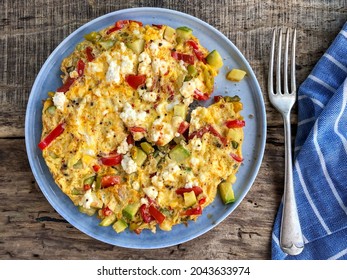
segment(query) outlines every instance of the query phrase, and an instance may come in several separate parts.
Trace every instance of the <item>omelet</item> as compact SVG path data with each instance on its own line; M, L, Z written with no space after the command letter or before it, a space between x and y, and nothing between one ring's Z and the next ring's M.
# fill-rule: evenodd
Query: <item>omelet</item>
M231 203L235 200L232 188L238 169L242 162L243 129L245 122L241 116L242 104L238 96L215 97L215 103L206 108L192 105L210 98L214 85L214 78L224 63L217 50L209 51L202 46L189 27L174 28L163 25L143 25L140 21L122 20L109 27L85 35L85 40L78 44L73 52L61 62L62 85L44 101L42 116L43 130L39 147L56 183L81 211L88 215L97 215L100 219L100 226L112 226L118 234L128 228L138 234L145 229L155 232L158 226L162 230L171 230L174 225L197 219L215 198L219 189L223 203Z

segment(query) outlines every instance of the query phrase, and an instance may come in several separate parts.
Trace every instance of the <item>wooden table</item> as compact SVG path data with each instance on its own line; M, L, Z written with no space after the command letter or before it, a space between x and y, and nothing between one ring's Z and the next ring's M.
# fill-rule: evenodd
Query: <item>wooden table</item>
M235 0L213 1L209 5L202 1L138 1L134 0L120 1L74 0L76 1L6 0L1 4L0 19L0 82L0 160L0 259L269 259L271 251L271 235L274 218L282 196L284 172L284 153L282 121L276 111L269 105L266 87L268 56L272 28L276 26L295 27L298 31L297 54L297 80L299 84L304 80L340 30L346 19L347 11L347 2L343 0L330 1L316 0L277 1ZM267 142L264 159L257 177L250 191L237 209L226 219L212 230L198 238L180 245L162 249L144 251L120 248L99 242L80 232L64 220L51 206L41 192L35 181L28 163L25 147L24 132L24 122L26 106L30 91L36 76L47 57L64 38L86 22L111 11L141 6L164 7L184 12L200 18L218 29L228 37L248 59L261 85L266 105L268 128ZM296 117L294 109L292 122L294 134Z

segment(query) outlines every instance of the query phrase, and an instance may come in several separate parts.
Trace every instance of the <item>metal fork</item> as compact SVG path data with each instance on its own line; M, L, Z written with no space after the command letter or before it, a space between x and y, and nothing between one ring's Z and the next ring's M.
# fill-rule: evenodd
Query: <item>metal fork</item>
M283 201L283 208L280 235L280 245L282 250L289 255L297 255L301 253L304 247L304 243L299 220L295 197L293 181L292 160L291 137L290 114L293 106L296 100L295 62L296 29L290 32L289 27L286 32L284 51L284 60L282 72L283 74L283 86L281 86L281 67L282 45L282 29L278 30L277 50L276 47L276 28L273 32L272 46L271 50L269 67L268 86L269 98L271 103L278 111L282 116L284 123L285 147L285 177ZM288 56L289 48L290 34L292 32L291 57L291 67L290 71L291 91L288 90ZM277 52L276 65L276 89L274 93L273 80L274 72L273 74L275 52Z

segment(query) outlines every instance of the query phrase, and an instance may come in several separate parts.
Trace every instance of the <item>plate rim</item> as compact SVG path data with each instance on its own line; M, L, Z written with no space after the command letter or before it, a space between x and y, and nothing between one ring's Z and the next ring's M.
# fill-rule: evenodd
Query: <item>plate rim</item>
M249 185L243 189L238 199L228 211L224 212L214 223L200 231L196 234L190 235L178 242L167 242L163 245L139 246L132 246L132 244L117 244L99 236L93 232L86 231L84 226L76 225L70 217L55 208L59 208L52 200L45 189L39 183L39 176L34 167L34 155L29 153L31 147L29 141L29 137L25 137L25 145L30 167L36 181L41 191L50 204L53 209L74 227L88 236L99 241L119 247L135 249L155 249L164 248L187 242L196 238L215 228L218 224L225 220L239 205L250 190L259 172L263 160L265 149L267 134L267 123L265 105L264 99L261 88L253 70L248 61L238 48L234 44L231 40L216 28L204 21L196 17L186 13L171 9L154 7L137 7L131 8L123 9L107 13L101 16L95 18L83 24L71 33L55 47L52 53L48 56L37 75L31 89L27 104L25 118L25 136L29 135L29 107L32 103L34 92L39 82L38 78L42 76L44 70L58 51L72 38L83 30L106 18L114 16L115 17L125 13L132 12L136 13L146 11L165 12L175 16L187 18L212 31L225 40L231 45L247 69L247 74L251 77L252 83L254 87L253 91L257 92L257 96L259 100L257 110L261 118L261 126L260 131L263 135L259 138L257 158L253 165L254 172L252 172L249 180Z

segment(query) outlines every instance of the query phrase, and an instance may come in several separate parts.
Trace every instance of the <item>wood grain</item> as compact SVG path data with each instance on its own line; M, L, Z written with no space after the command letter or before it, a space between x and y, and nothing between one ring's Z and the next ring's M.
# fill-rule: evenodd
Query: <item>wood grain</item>
M0 259L269 259L271 255L271 234L273 223L282 194L284 161L283 136L282 121L275 110L269 105L266 88L268 57L271 33L274 26L294 27L298 29L297 62L297 80L299 84L304 80L340 30L346 19L347 11L347 4L345 0L330 1L326 0L262 1L250 0L240 1L232 0L212 1L207 2L195 0L189 1L148 1L100 1L96 0L80 1L4 0L0 15L0 161L0 235ZM24 141L24 125L26 105L33 82L41 67L49 55L64 38L83 24L106 13L120 9L143 6L168 8L181 11L200 18L218 29L228 37L248 59L258 79L264 94L268 125L266 151L260 171L250 191L237 209L226 219L212 230L198 238L180 245L156 250L132 250L109 245L93 239L74 228L55 212L41 192L34 179L27 160ZM292 118L295 133L296 110Z

